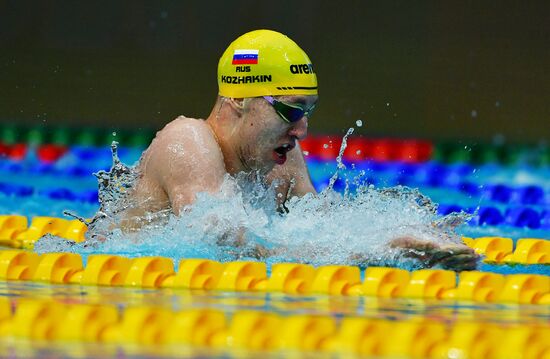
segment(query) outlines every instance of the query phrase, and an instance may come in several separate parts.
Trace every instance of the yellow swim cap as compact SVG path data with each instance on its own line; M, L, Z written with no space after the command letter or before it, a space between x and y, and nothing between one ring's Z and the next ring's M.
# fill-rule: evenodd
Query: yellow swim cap
M242 35L230 44L221 57L218 64L218 78L219 94L222 96L235 98L254 97L270 95L317 95L317 79L311 61L303 50L293 41L285 35L271 30L255 30Z

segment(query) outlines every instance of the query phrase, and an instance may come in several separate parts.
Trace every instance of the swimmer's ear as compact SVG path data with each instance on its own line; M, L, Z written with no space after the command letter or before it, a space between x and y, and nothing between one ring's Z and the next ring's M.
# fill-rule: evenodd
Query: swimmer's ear
M240 113L242 113L244 110L244 98L228 98L226 101L233 109Z

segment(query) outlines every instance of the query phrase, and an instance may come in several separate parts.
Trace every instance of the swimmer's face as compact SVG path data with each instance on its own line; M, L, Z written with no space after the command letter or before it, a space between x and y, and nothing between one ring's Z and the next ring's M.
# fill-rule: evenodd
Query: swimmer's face
M304 116L292 123L285 121L268 101L261 97L245 99L244 113L241 131L241 158L247 167L264 172L268 172L276 165L283 165L286 161L288 152L295 148L297 141L307 137L308 117ZM277 96L275 99L286 104L297 105L305 109L309 109L317 103L318 96L292 95L294 96Z

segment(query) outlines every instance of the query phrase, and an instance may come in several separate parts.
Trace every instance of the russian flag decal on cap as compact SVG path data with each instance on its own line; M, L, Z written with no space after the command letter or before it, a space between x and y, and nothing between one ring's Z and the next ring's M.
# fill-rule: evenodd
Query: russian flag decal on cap
M258 56L259 50L249 49L236 49L233 56L232 63L233 65L252 64L258 64Z

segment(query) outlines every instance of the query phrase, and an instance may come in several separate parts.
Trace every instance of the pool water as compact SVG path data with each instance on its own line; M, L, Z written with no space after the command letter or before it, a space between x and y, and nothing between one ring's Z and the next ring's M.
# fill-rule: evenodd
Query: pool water
M273 204L269 201L264 203L256 198L269 197L263 188L254 188L248 197L260 202L255 208L242 203L245 198L229 196L222 201L218 198L202 198L193 209L195 213L184 220L173 218L169 226L146 231L128 241L127 234L115 233L110 241L98 247L63 247L64 241L38 244L39 252L69 250L85 255L97 253L123 254L128 256L159 255L174 258L197 257L218 260L232 260L226 254L228 249L215 244L217 237L236 223L242 224L249 229L251 242L271 247L294 247L298 255L290 252L278 257L268 258L268 262L297 261L304 246L311 243L309 238L317 237L315 243L321 253L305 261L315 264L351 264L346 259L353 251L379 254L387 249L379 245L392 236L416 234L430 238L430 226L437 217L419 207L405 214L401 208L414 207L419 198L401 188L397 199L381 195L376 191L383 188L398 188L405 185L417 189L438 205L438 215L463 211L472 215L471 220L452 231L459 237L503 236L513 238L550 238L550 196L549 169L545 167L533 168L523 164L513 165L457 163L448 164L435 161L412 163L397 161L350 160L343 157L339 171L337 159L326 160L312 154L306 157L312 181L317 190L332 195L332 191L327 190L331 179L335 179L334 190L349 197L329 199L330 204L320 201L303 201L293 204L295 208L290 214L282 218L272 211ZM1 213L20 213L29 217L40 216L62 217L64 210L85 218L91 218L97 210L97 179L90 174L101 169L108 170L112 164L111 150L107 146L98 148L88 147L74 147L53 164L45 164L30 155L18 162L5 161L4 192L5 200L0 202ZM549 273L546 266L516 266L482 264L483 270L505 273ZM127 164L136 164L143 148L121 148L117 149L121 161ZM222 226L208 237L202 234L210 216L217 216L228 228ZM403 268L414 269L414 263L396 263ZM357 200L356 193L359 188L368 191ZM18 202L10 201L14 196L18 198ZM401 222L395 223L396 214ZM319 209L326 206L330 211ZM325 213L321 218L317 213ZM396 264L388 259L388 264Z
M312 181L317 190L326 193L332 179L335 193L327 195L333 213L316 219L315 214L290 217L300 209L311 210L321 206L313 200L293 203L288 217L282 217L265 209L270 203L256 203L256 207L247 207L232 197L224 198L215 213L230 212L229 220L245 221L259 241L268 245L292 246L291 240L302 240L301 244L334 245L333 253L319 254L309 263L327 265L350 255L340 247L352 247L358 250L374 244L373 239L352 240L363 232L376 230L376 238L383 238L383 231L392 220L410 227L412 222L423 235L435 218L462 211L468 215L469 221L452 230L452 238L488 236L550 239L550 166L518 161L511 165L499 162L475 163L471 161L445 162L435 156L418 161L395 159L357 159L355 155L343 156L340 161L310 148L306 157ZM452 301L329 295L291 295L268 293L102 287L11 281L0 281L0 298L7 297L18 307L24 298L32 301L53 300L73 308L80 305L114 306L122 311L132 307L149 306L176 311L214 309L236 319L245 310L269 313L288 319L302 315L329 318L339 323L350 316L392 323L443 323L454 330L464 323L474 322L505 327L540 328L547 334L550 310L548 305L489 303L463 303ZM45 161L40 155L43 146L29 147L22 158L14 159L8 156L0 161L0 214L19 214L32 218L38 216L62 217L64 210L85 218L92 218L98 208L97 180L90 173L109 169L113 161L109 146L75 146L68 147L58 159ZM236 259L208 244L201 244L200 229L189 231L187 225L198 222L214 205L215 198L201 198L197 215L182 222L171 218L167 229L153 229L145 236L121 244L122 233L101 247L72 246L55 239L38 243L36 249L42 253L58 250L80 253L86 261L87 256L100 253L110 253L130 257L157 255L172 258L176 264L180 258L196 257L227 261ZM2 340L6 346L2 353L17 357L48 355L70 357L116 355L128 357L155 356L241 356L243 351L201 347L190 351L163 351L146 345L126 346L74 343L69 346L58 343L33 344ZM502 264L480 263L479 271L509 275L526 273L550 276L550 266L546 264ZM378 189L405 186L415 188L439 205L436 215L417 205L420 198L399 187L398 198L380 194ZM119 146L119 157L125 164L135 164L144 148ZM267 264L292 261L293 257L268 258ZM480 355L470 357L499 357L494 347ZM385 222L373 213L383 209L384 215L394 217ZM391 350L380 349L380 356L400 354ZM189 235L186 246L178 245L177 240ZM254 196L265 194L266 189L252 189ZM416 268L398 261L398 266L411 270ZM297 231L309 223L314 223L308 231ZM312 253L296 251L298 255L312 257ZM354 202L359 196L368 204ZM318 137L317 141L329 143L326 138ZM322 226L322 221L331 222L331 226ZM403 356L418 357L408 351ZM241 214L235 205L244 207ZM488 337L496 333L488 329ZM340 222L334 213L344 218ZM220 233L212 231L213 238Z

